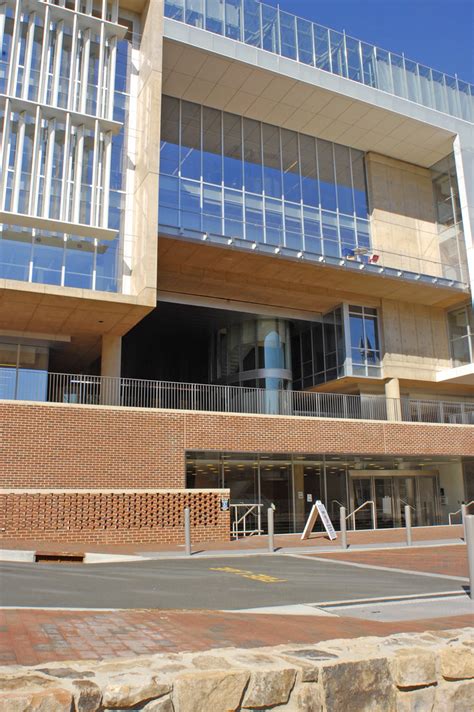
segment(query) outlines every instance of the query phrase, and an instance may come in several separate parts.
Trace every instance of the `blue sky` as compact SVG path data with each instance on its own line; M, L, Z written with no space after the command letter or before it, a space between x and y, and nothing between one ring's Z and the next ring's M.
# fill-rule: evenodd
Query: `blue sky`
M281 9L339 30L345 30L348 34L397 53L404 52L407 57L450 74L457 73L460 78L474 83L474 0L278 0L264 0L265 4L275 5L279 4Z

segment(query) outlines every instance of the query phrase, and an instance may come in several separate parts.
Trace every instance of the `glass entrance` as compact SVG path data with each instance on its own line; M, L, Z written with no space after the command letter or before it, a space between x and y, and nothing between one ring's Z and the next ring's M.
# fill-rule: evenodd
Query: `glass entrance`
M418 478L418 492L416 512L416 522L418 526L428 526L437 523L437 502L436 493L438 490L436 486L436 478L426 476Z
M399 477L394 478L395 494L395 515L394 526L403 527L406 525L405 512L405 506L409 505L412 509L412 523L416 523L416 496L415 477Z
M351 507L351 511L356 513L350 518L350 522L353 528L360 529L367 529L373 527L372 518L372 509L370 505L365 506L357 512L354 512L366 502L373 500L372 495L372 478L368 477L352 478Z
M405 506L409 505L412 509L412 524L419 526L431 526L438 523L439 501L438 495L437 476L425 474L407 475L395 474L393 472L385 474L380 473L366 476L350 476L350 507L351 513L366 502L371 501L375 502L376 528L405 527ZM357 529L373 528L371 505L367 505L350 518L350 524Z
M389 528L394 526L394 508L393 485L392 478L388 477L377 477L373 479L373 486L375 493L375 502L376 512L377 528Z
M260 501L263 505L262 510L262 521L264 531L267 531L267 512L268 508L273 506L275 510L274 515L274 525L275 533L285 533L293 531L293 507L291 469L291 463L286 464L275 462L271 462L265 463L263 460L260 464Z

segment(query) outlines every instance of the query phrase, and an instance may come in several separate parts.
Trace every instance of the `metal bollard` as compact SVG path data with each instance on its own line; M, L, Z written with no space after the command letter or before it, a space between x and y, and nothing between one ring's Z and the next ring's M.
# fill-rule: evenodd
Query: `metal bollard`
M340 525L341 549L347 549L347 532L346 511L346 507L340 507Z
M412 546L412 527L411 512L411 508L409 505L405 505L404 510L405 517L406 535L406 540L407 546Z
M465 515L465 539L467 547L469 576L470 594L470 599L474 601L474 515Z
M274 512L273 508L268 508L267 512L268 532L268 549L270 553L274 553Z
M190 556L192 552L191 549L191 537L190 514L190 509L185 507L184 512L184 516L185 538L185 555Z

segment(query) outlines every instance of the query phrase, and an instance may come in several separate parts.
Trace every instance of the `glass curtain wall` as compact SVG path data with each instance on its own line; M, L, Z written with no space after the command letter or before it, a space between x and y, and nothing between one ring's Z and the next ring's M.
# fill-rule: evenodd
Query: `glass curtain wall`
M347 78L446 113L472 120L474 116L474 87L468 83L410 60L403 56L360 41L345 34L322 26L256 0L165 0L165 16L288 58Z
M240 453L188 452L186 456L186 488L230 488L231 506L240 505L238 511L241 516L246 506L261 505L261 528L266 532L266 510L273 505L275 509L275 525L278 532L301 532L311 509L317 498L324 502L330 517L338 528L340 507L344 505L348 514L368 502L374 502L377 528L404 526L404 506L408 504L413 507L413 523L417 525L432 525L438 523L440 514L439 487L439 471L433 463L411 458L407 463L402 458L341 455L261 453ZM368 504L355 513L355 525L356 529L373 528L372 508ZM350 528L354 526L352 516L347 523Z
M443 266L443 276L457 280L468 281L468 273L466 249L463 227L457 178L454 155L450 154L432 167L431 172L439 238L440 260Z
M470 304L466 306L452 311L448 313L448 323L452 362L454 367L460 367L474 362L474 313Z
M165 96L162 105L159 220L161 231L177 230L199 240L211 234L222 237L227 242L238 239L268 246L276 251L283 246L290 250L334 257L349 257L358 247L363 252L370 252L370 241L364 157L360 151L211 108Z
M7 342L0 342L0 399L25 400L32 400L45 401L47 393L48 371L48 359L49 353L47 347Z
M381 354L377 309L353 305L345 305L325 315L320 323L301 324L293 335L291 344L292 352L293 387L296 390L306 389L337 378L353 375L376 378L381 377Z
M7 95L0 117L0 209L12 213L120 231L125 190L124 175L124 127L128 104L130 75L131 33L121 40L117 24L132 26L131 21L118 18L118 4L115 0L104 5L105 13L90 1L55 4L79 11L65 15L61 7L46 5L42 12L31 12L30 3L21 0L17 3L6 2L0 6L0 42L2 49L0 68L0 92ZM44 230L0 224L0 273L2 277L50 284L116 292L118 287L120 235L110 240L90 239L53 229ZM109 127L111 119L123 125L119 132ZM25 100L38 104L25 105Z

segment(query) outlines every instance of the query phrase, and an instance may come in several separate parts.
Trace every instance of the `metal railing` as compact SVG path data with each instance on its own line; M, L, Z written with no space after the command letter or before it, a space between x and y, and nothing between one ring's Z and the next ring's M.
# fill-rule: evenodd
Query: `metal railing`
M448 514L448 519L449 525L452 525L452 517L462 513L463 507L465 507L467 512L467 510L474 504L474 499L469 502L464 504L462 507L455 511Z
M474 425L474 402L424 401L404 398L400 400L388 399L383 396L351 395L307 391L275 390L238 386L216 385L95 376L90 375L37 372L30 373L17 389L10 388L9 379L0 377L0 399L51 402L84 405L95 405L236 413L364 420L419 422Z
M356 521L355 514L364 508L368 505L371 505L372 519L372 528L375 529L377 528L377 523L375 509L375 505L374 501L370 500L365 502L347 515L345 519L347 520L352 517L352 523L354 531L356 530Z
M349 79L425 106L472 121L474 87L469 83L411 60L405 57L359 40L348 35L334 30L255 0L235 0L225 3L203 3L198 0L165 0L164 12L166 17L228 38Z
M252 503L238 503L230 505L232 517L231 518L231 531L232 537L237 539L241 536L245 537L255 535L253 534L261 535L263 531L261 523L261 511L264 504ZM244 512L238 512L243 508ZM251 519L250 523L246 520Z

